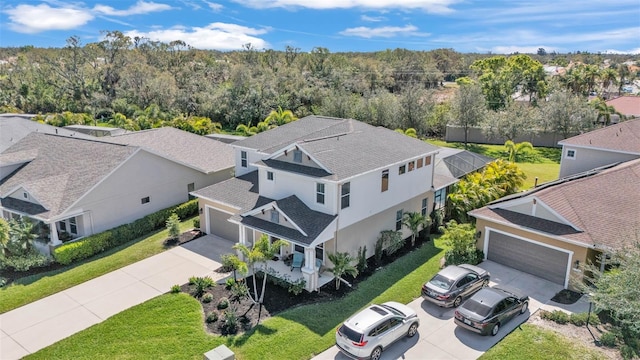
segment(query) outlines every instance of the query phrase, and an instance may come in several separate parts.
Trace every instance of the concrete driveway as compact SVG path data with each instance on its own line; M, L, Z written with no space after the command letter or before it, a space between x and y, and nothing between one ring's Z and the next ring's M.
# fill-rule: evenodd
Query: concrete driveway
M187 283L190 276L210 276L216 281L227 275L212 271L220 267L219 258L220 253L225 253L232 244L216 242L216 238L206 236L140 261L68 289L0 315L0 359L5 360L17 359L39 350L102 321L126 309L142 303L161 294L167 293L172 285Z
M528 294L530 298L529 311L513 319L501 328L497 336L493 337L489 336L484 337L457 327L453 321L454 309L444 309L418 298L407 305L417 311L420 321L419 334L412 338L404 338L383 352L383 359L476 359L493 346L502 338L528 319L531 313L536 311L545 304L559 291L563 288L562 286L534 276L490 261L485 261L478 266L491 271L491 286L500 285L508 285L522 290ZM341 354L334 346L313 359L317 360L345 360L349 358Z

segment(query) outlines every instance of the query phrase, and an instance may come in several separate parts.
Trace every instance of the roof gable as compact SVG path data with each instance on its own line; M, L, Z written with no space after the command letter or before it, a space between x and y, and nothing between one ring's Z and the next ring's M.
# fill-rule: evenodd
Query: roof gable
M640 155L640 119L635 119L622 122L579 135L560 141L559 144L565 146L573 146L635 154Z

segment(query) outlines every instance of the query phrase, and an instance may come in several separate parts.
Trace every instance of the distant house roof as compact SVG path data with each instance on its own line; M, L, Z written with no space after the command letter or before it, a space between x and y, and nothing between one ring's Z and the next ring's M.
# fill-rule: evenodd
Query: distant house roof
M44 219L48 219L63 213L76 201L138 150L138 148L91 140L38 133L31 133L0 154L0 164L12 164L18 161L25 162L20 168L0 181L0 195L3 207L19 210ZM41 206L21 200L6 198L9 194L21 188L28 192Z
M121 128L105 127L100 126L78 125L68 125L63 128L70 130L75 131L94 136L99 137L106 136L110 136L124 134L127 130Z
M65 136L75 137L89 139L94 139L91 136L74 131L45 124L34 121L31 119L36 115L22 114L0 114L0 153L30 133L34 132L41 133L55 134Z
M204 136L206 137L229 144L237 141L246 139L246 136L233 135L225 134L217 134L213 133L215 134L209 134Z
M439 189L449 185L466 175L484 168L488 164L496 159L461 149L447 148L441 148L436 158L434 182L434 188Z
M640 117L640 96L623 96L608 100L607 99L606 104L613 107L619 113L628 117Z
M202 136L171 127L164 127L140 131L104 138L103 141L142 147L154 153L205 173L211 173L234 167L235 162L233 147L222 142L212 141Z
M534 189L499 200L485 207L469 212L472 216L489 219L547 233L588 246L619 249L638 239L640 228L640 158L612 166L605 167L578 174L546 184ZM546 220L505 209L512 200L522 198L534 198L543 203L569 222L571 225Z
M309 116L231 144L235 147L253 149L261 153L270 155L288 146L295 144L315 159L328 170L329 174L326 178L337 181L346 179L356 175L397 164L405 160L437 152L438 147L385 128L372 126L362 122L351 119L343 119L319 116Z
M574 146L634 154L640 154L640 119L626 121L595 130L560 141L559 144L565 146L569 145Z

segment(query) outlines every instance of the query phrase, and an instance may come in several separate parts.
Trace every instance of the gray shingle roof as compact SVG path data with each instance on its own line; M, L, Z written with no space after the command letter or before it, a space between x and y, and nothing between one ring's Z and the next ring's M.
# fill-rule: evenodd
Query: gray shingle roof
M0 153L14 144L27 135L32 132L55 134L66 136L70 136L87 139L94 139L94 137L78 132L56 127L31 120L34 115L12 114L2 114L0 117Z
M518 198L527 197L535 197L551 208L581 231L569 232L559 235L569 240L580 242L590 246L598 246L619 249L636 241L640 227L640 159L630 161L599 171L591 171L582 176L575 176L519 194ZM547 224L548 229L533 226L530 221L519 217L509 218L495 208L484 207L470 212L470 214L497 220L506 220L515 224L557 234L558 225L551 226ZM493 203L496 208L506 207L510 199Z
M640 119L636 119L623 122L595 130L560 141L559 144L567 146L578 146L597 149L603 149L615 151L631 153L640 155Z
M10 175L0 181L0 197L4 198L19 187L24 187L32 196L36 198L47 211L38 214L44 218L50 218L59 215L134 153L138 148L90 140L37 133L31 133L3 152L0 158L11 158L12 154L27 153L36 154L35 158ZM3 206L20 206L10 201L6 203L3 199Z
M230 145L178 129L170 127L164 127L103 138L103 141L142 147L154 153L206 173L210 173L232 168L235 164L234 151Z
M388 129L373 126L351 119L343 119L315 116L309 116L279 127L253 136L232 145L240 147L254 149L264 153L271 154L289 145L296 144L318 161L331 172L333 180L342 180L360 174L390 166L412 158L416 158L437 151L437 147Z
M196 196L207 199L216 201L229 206L239 209L239 213L243 213L250 210L270 202L274 200L259 195L258 190L258 172L254 171L244 175L226 180L192 192Z
M336 216L323 213L312 210L305 205L300 199L293 195L286 198L275 201L279 209L287 216L307 234L306 236L297 230L278 224L251 216L247 216L242 219L242 223L246 225L275 235L280 238L298 243L304 245L309 245L329 226Z

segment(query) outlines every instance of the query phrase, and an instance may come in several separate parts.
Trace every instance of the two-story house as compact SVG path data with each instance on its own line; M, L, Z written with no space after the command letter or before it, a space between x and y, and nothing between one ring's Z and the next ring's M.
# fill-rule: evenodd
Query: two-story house
M433 202L434 157L439 148L387 129L373 126L355 120L315 116L310 116L234 143L236 162L234 178L193 192L200 200L201 224L205 232L249 246L263 234L287 241L290 245L281 250L284 257L295 252L304 254L304 264L301 270L308 291L318 289L318 264L328 264L327 253L347 252L355 256L360 247L367 247L367 257L372 256L376 241L383 230L399 230L405 237L411 234L401 225L404 212L419 212L428 216Z

